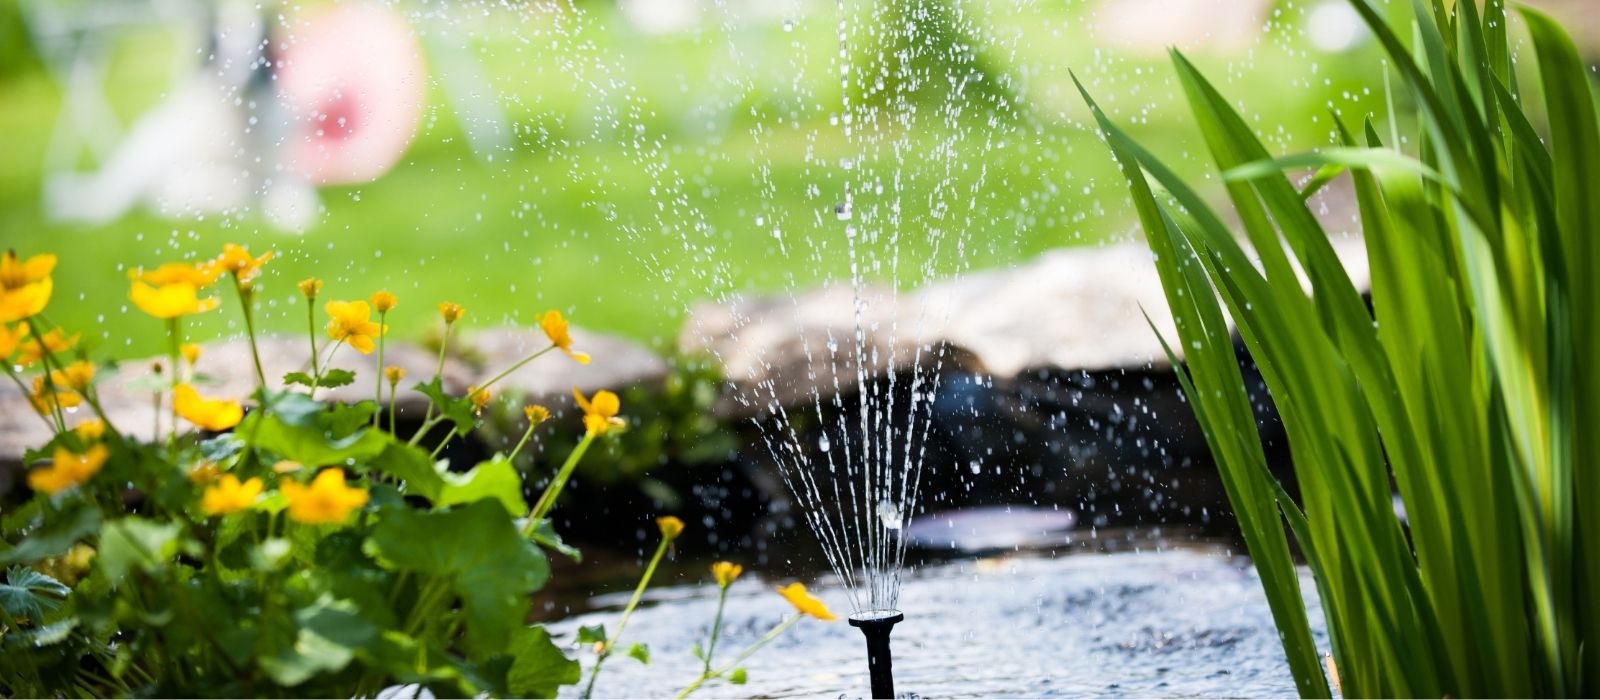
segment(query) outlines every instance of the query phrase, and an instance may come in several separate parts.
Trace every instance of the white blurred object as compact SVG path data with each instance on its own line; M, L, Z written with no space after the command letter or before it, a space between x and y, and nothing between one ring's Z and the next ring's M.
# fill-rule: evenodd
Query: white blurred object
M1359 15L1343 0L1325 0L1313 8L1307 15L1305 28L1308 41L1317 48L1327 52L1341 52L1356 46L1368 37L1368 31Z
M77 144L50 151L43 185L45 214L53 220L95 224L108 223L143 205L173 219L239 215L256 210L277 228L298 232L313 225L322 211L315 185L364 183L380 176L397 163L416 134L423 107L426 75L419 44L401 16L380 5L360 0L316 7L292 18L280 39L268 28L260 6L242 0L205 6L211 15L207 63L177 79L169 96L138 118L119 141L98 84L81 77L84 51L62 52L63 84L69 95L61 118L92 146L113 139L115 146L93 149L99 168L87 171L76 170ZM103 55L117 26L106 26L94 44ZM69 31L75 46L90 45Z
M622 14L632 27L644 33L662 35L688 32L698 27L702 16L702 8L697 0L620 0L619 7Z
M1183 49L1237 50L1249 45L1260 32L1267 15L1268 0L1102 0L1097 5L1094 23L1098 36L1110 46L1158 55L1173 46Z

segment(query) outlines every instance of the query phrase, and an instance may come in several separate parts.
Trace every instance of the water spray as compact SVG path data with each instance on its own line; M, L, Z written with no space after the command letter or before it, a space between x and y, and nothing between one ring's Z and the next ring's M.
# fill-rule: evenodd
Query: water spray
M854 614L849 617L849 624L862 630L867 642L869 674L872 694L874 699L895 698L892 668L892 656L890 648L890 637L893 626L905 618L902 612L894 610L876 610Z

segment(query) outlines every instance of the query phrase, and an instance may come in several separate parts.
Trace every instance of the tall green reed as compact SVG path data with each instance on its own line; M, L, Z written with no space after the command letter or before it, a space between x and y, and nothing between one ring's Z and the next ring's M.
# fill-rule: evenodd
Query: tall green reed
M1338 118L1339 146L1274 160L1225 97L1182 55L1172 52L1175 70L1247 241L1240 241L1201 194L1115 125L1078 85L1125 175L1176 322L1180 347L1165 346L1204 431L1266 592L1300 694L1330 696L1290 552L1291 535L1310 567L1328 628L1340 689L1347 696L1580 696L1600 694L1600 441L1600 369L1584 363L1600 360L1600 133L1588 71L1565 31L1539 11L1519 10L1537 57L1542 106L1524 96L1513 67L1505 4L1414 0L1415 26L1395 27L1366 0L1350 0L1384 50L1417 112L1410 141L1385 143L1369 118L1356 133ZM1305 203L1319 187L1347 175L1356 193L1372 276L1370 309ZM1263 375L1286 430L1302 503L1294 503L1269 472L1232 343L1229 317ZM1317 168L1305 186L1297 187L1284 171ZM1397 517L1391 498L1397 491L1406 515Z

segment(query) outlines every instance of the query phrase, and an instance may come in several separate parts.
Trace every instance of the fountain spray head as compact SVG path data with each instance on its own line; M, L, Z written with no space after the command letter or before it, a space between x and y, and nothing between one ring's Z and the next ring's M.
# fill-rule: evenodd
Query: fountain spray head
M890 646L890 636L893 626L904 619L903 613L893 610L878 610L854 614L849 617L849 624L862 630L867 642L869 673L873 699L891 699L895 697Z

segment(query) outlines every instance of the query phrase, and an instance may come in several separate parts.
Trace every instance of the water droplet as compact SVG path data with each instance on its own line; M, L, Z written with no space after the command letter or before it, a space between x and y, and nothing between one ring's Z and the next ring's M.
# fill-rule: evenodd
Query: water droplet
M818 440L818 447L823 452L828 452L831 448L831 443L827 435L823 433Z
M877 508L879 521L889 530L900 530L904 523L901 512L898 506L890 500L886 498L879 501Z

